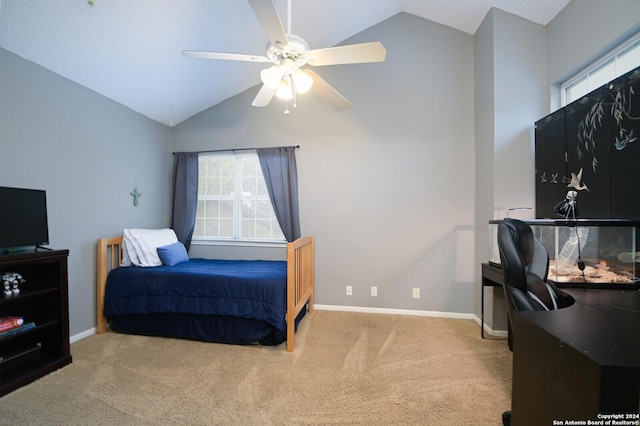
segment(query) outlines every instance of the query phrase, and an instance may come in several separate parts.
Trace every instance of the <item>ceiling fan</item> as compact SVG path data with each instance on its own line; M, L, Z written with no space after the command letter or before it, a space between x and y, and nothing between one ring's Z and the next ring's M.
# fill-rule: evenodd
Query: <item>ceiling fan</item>
M275 64L261 71L262 86L252 103L255 107L266 107L275 96L286 101L285 114L289 114L288 101L292 100L295 108L297 94L302 94L310 89L339 111L347 109L351 106L350 102L311 69L301 69L304 65L319 66L360 63L381 62L385 60L386 50L380 42L374 42L310 50L306 42L301 38L291 33L291 0L288 1L288 30L286 34L273 0L247 0L270 40L265 56L185 50L181 53L185 56L192 58L263 62L269 62Z

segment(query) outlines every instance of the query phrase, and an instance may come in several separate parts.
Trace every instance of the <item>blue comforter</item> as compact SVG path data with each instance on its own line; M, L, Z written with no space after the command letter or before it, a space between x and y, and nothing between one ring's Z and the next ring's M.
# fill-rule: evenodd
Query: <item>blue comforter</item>
M146 314L179 314L210 315L243 318L266 322L278 330L286 330L286 293L287 265L285 261L262 261L191 259L190 261L171 266L145 267L123 267L112 270L109 274L106 287L104 312L106 317Z

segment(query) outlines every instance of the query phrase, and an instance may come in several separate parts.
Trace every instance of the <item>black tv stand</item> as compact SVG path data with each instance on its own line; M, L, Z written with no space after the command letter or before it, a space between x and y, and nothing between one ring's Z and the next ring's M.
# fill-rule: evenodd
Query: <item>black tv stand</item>
M6 296L0 291L0 316L23 316L25 324L32 322L35 326L0 335L0 396L4 395L72 362L70 351L68 311L68 287L67 266L68 250L49 250L40 252L25 252L0 255L0 274L7 272L18 272L26 281L19 286L20 293Z

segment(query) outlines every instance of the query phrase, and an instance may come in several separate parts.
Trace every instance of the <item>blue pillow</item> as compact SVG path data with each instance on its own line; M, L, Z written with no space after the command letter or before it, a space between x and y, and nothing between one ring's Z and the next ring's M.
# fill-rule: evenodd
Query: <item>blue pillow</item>
M176 242L169 245L158 247L157 250L160 259L164 265L171 266L184 262L189 260L188 254L184 245L180 242Z

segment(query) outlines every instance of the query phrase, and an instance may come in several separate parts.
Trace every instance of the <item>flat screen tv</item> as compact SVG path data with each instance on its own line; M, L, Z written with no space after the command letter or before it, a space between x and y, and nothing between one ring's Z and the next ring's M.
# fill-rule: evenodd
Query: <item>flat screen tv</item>
M48 245L49 241L46 196L46 192L42 190L0 187L0 250L22 247Z

